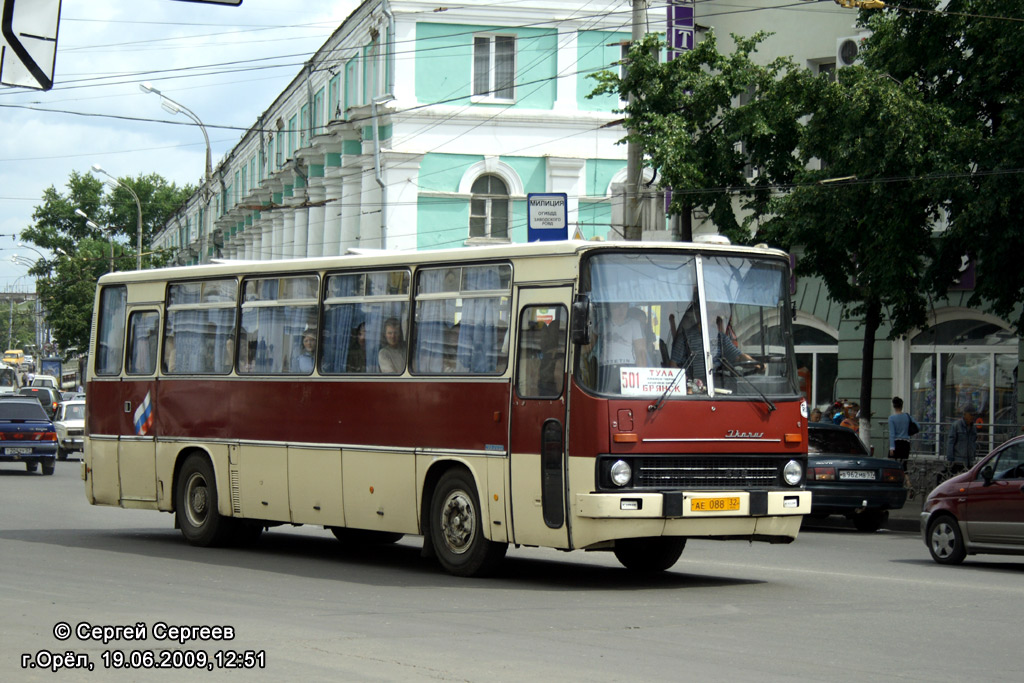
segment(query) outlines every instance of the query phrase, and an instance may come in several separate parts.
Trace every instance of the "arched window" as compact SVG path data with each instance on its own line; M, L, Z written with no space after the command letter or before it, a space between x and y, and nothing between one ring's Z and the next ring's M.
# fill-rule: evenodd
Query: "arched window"
M508 239L509 210L510 206L509 192L506 184L498 175L486 174L476 179L471 186L470 227L469 238L479 237L501 239Z
M1018 361L1018 339L1009 331L989 321L961 318L938 323L911 338L910 399L910 412L922 425L922 448L944 455L944 440L948 424L960 416L965 406L971 405L983 426L978 433L978 452L983 454L992 446L1017 433L1016 396L1016 372Z

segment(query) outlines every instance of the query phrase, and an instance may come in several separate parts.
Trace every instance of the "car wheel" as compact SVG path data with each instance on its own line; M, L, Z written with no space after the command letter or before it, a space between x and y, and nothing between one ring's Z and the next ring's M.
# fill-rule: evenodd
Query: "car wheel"
M27 472L33 472L37 471L38 467L38 463L33 461L25 463Z
M656 537L652 538L637 538L616 540L614 550L615 556L623 566L632 571L645 572L655 572L667 570L676 563L684 550L686 539L670 537Z
M339 541L348 546L359 547L392 544L403 538L404 534L395 532L387 532L358 529L351 529L343 527L329 527L330 530Z
M950 515L942 515L932 521L929 525L927 535L929 549L933 559L938 563L953 565L961 563L966 558L966 550L958 521Z
M53 475L55 470L55 462L51 460L52 461L45 461L41 463L42 473L44 475Z
M852 521L856 529L861 532L869 533L878 531L885 523L888 519L888 511L882 510L868 510L852 515Z
M507 552L507 544L485 539L479 500L473 480L468 471L457 469L449 471L442 476L432 498L430 528L435 554L441 565L449 572L458 576L483 576L493 572Z
M183 535L190 544L205 547L223 545L232 540L235 529L234 520L223 516L218 512L218 497L212 465L204 455L192 454L186 458L178 474L176 490L176 518Z

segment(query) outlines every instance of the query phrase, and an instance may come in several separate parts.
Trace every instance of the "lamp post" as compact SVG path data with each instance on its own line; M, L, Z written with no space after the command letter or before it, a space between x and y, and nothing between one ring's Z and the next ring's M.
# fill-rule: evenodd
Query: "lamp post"
M114 176L109 173L98 164L93 164L92 169L97 172L105 175L131 194L137 206L137 253L136 264L137 270L142 270L142 265L141 261L143 248L142 243L142 210L140 201L136 193L127 185Z
M191 109L169 97L156 88L149 82L145 82L138 85L143 92L158 95L161 99L161 107L172 114L183 113L198 125L204 137L206 148L205 169L202 198L204 216L209 217L210 187L212 176L212 153L209 136L205 126L201 119ZM200 237L202 237L202 225L200 225Z
M80 216L86 219L86 224L89 228L102 231L107 235L110 247L110 262L108 272L114 272L114 244L112 238L112 231L108 228L102 228L92 221L86 213L79 208L75 208L75 213Z
M18 242L17 245L20 248L28 249L34 251L39 255L41 259L45 260L46 256L36 248L30 245L23 242Z

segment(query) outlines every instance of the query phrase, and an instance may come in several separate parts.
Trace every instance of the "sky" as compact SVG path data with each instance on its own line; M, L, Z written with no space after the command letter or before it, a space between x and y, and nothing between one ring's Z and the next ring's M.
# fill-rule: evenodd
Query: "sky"
M34 291L34 283L25 266L12 262L12 254L34 261L40 257L36 250L18 246L18 234L33 223L31 215L49 186L63 193L71 171L87 174L95 163L116 177L155 173L179 185L200 183L205 163L205 144L202 133L184 114L173 115L161 108L159 96L142 92L138 84L146 82L192 110L207 126L215 166L356 6L359 0L245 0L237 7L172 0L63 0L59 25L53 89L46 91L0 86L0 291Z

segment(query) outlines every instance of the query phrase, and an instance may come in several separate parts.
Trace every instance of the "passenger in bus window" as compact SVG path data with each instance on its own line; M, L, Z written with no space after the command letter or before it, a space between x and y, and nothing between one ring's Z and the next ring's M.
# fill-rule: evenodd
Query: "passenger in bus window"
M365 322L360 322L353 331L346 363L346 368L347 372L362 373L366 372L366 327Z
M674 314L670 314L669 321L672 337L672 345L668 363L669 367L682 368L686 374L688 393L705 393L706 366L704 357L700 318L695 301L691 303L681 318L677 327Z
M378 353L378 362L381 373L400 374L405 368L405 350L400 321L396 318L390 318L385 321L382 345Z
M299 352L292 363L292 372L308 374L313 371L315 364L316 338L316 330L307 328L303 333L300 344Z

